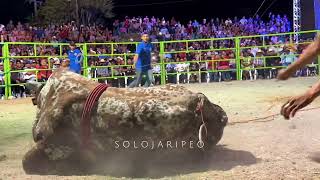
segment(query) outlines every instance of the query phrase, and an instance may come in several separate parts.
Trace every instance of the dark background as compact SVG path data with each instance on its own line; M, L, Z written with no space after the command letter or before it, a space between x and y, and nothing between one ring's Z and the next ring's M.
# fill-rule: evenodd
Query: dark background
M302 31L309 30L317 29L315 20L316 18L314 8L314 0L303 0L301 7L302 14L301 23L301 29Z
M116 0L115 9L115 13L120 16L131 15L153 15L163 17L170 17L174 16L178 19L183 19L184 21L192 19L201 19L205 18L209 19L212 17L218 17L223 18L232 17L253 16L258 9L261 4L262 4L263 0L192 0L185 2L159 5L124 7L126 5L142 4L166 2L171 2L167 0ZM287 14L291 19L292 15L292 0L266 0L264 4L260 10L259 15L261 15L273 2L273 5L269 8L268 12L272 11L276 13ZM265 13L264 17L268 17L268 13Z
M191 0L183 2L176 2L177 0L114 0L115 5L114 12L116 14L116 18L121 18L127 15L130 16L139 16L137 15L146 16L145 15L170 18L174 16L175 18L184 22L191 19L198 19L200 20L204 18L210 19L212 17L216 17L225 18L238 16L239 18L243 16L253 16L263 1L264 0ZM5 24L10 20L25 22L27 21L27 17L31 16L33 12L33 6L28 4L23 0L0 0L1 7L0 14L0 23ZM267 0L259 12L260 15L273 3L267 12L264 17L267 17L270 11L281 14L287 14L292 19L292 0ZM146 4L143 6L140 4Z

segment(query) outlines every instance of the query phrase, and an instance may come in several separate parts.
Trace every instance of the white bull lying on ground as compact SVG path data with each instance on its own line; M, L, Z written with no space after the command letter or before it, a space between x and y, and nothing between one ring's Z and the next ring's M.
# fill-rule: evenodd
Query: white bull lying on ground
M65 70L58 70L52 74L45 86L35 83L28 84L29 88L33 89L36 95L37 114L33 128L34 146L25 156L23 160L23 168L27 174L64 174L79 171L83 173L91 173L92 167L100 161L105 161L117 155L141 153L145 156L149 153L168 152L178 154L182 151L196 151L203 147L202 141L205 147L216 145L221 138L228 119L225 112L218 106L213 104L202 94L192 92L181 86L170 85L148 88L122 89L109 87L101 96L94 107L91 117L91 144L87 148L82 147L81 128L81 117L85 102L89 94L98 84L79 75ZM196 111L199 105L203 104L202 112ZM204 126L207 131L202 131Z

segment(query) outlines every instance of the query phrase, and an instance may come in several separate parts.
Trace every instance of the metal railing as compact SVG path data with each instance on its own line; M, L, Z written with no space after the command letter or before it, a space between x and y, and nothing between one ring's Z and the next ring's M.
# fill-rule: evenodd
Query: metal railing
M161 85L173 80L177 83L183 78L185 82L189 83L192 76L199 77L198 82L209 82L213 74L221 79L221 75L227 73L232 73L235 80L241 80L243 75L243 71L274 70L286 67L282 65L270 65L269 61L276 59L280 59L281 56L278 52L273 55L264 55L258 58L263 58L263 65L259 67L254 66L244 67L243 62L248 59L241 54L245 51L255 49L280 48L287 44L304 45L309 44L312 40L296 43L293 37L296 33L292 33L272 34L236 37L187 40L154 42L156 56L159 57L158 61L153 62L153 66L160 67L160 72L153 75L159 77ZM6 42L1 44L2 50L2 56L0 57L3 61L4 71L4 84L0 84L0 88L5 88L5 98L12 96L12 87L23 87L25 82L19 81L12 81L12 75L17 75L13 73L25 73L30 72L34 74L37 80L39 80L38 75L40 73L52 71L52 58L67 58L66 54L69 45L65 43L43 43L21 42ZM127 70L132 68L132 62L129 62L132 58L138 42L124 42L122 43L91 43L77 44L82 51L83 55L82 71L84 76L96 80L108 80L121 79L126 86L133 79L134 73L128 74L127 71L122 71L123 69ZM35 69L34 67L30 69L12 69L11 62L16 60L23 61L36 61L46 59L48 66L46 69ZM91 63L102 57L107 58L121 57L122 61L118 64L98 65ZM172 61L168 62L167 56L175 56L182 54L188 55L193 53L197 58L179 61ZM208 57L207 53L215 53L220 54L217 52L232 52L233 57L216 59L203 58ZM186 65L183 70L172 72L167 70L167 66L179 66L180 63ZM315 29L314 31L305 31L299 33L301 38L306 34L313 36L320 31ZM231 67L224 69L216 68L220 62L228 62ZM109 75L103 76L98 76L97 71L102 68L106 69ZM283 43L268 45L267 43L274 39L281 39ZM55 51L52 56L51 52L43 52L44 47L50 47ZM316 68L320 71L319 64L320 57L319 60L311 65ZM257 44L248 46L246 44L248 40L257 42ZM96 53L91 49L98 49L98 48L106 50L104 52ZM19 51L19 56L13 53ZM299 52L294 55L298 56Z

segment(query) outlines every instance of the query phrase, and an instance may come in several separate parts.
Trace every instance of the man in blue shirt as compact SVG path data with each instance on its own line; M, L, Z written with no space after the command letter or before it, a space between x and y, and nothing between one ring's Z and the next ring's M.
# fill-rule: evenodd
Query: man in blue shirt
M70 50L68 52L68 57L70 61L70 67L69 69L74 72L80 74L81 72L81 63L83 59L82 53L80 49L77 48L74 42L71 42L69 46L70 48Z
M153 51L153 47L151 43L149 41L149 36L147 33L143 33L141 38L142 40L142 42L138 44L134 58L134 66L136 70L136 77L134 81L129 85L129 88L138 87L141 82L143 74L144 76L145 74L147 78L144 87L149 87L151 84L153 80L153 77L151 63L151 52Z

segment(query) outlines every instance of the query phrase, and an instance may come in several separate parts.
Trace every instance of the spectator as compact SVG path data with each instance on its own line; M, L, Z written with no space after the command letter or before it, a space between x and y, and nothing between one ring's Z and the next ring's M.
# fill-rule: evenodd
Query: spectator
M160 84L161 74L161 69L160 64L155 64L154 66L153 64L153 69L152 70L155 78L154 79L154 85L159 85Z
M180 74L179 77L179 83L187 83L187 73L186 73L189 67L189 64L184 61L186 60L182 58L178 58L177 61L178 63L179 59L181 63L177 64L176 65L176 71Z
M168 74L167 76L168 78L168 83L175 83L173 84L177 83L177 75L175 74L169 74L172 73L176 73L176 64L173 63L174 62L176 61L173 59L168 59L167 57L166 62L168 62L168 64L166 66L166 70ZM171 61L172 63L170 63Z
M82 53L80 49L75 46L77 45L73 42L71 42L69 46L70 50L68 52L68 58L70 61L70 70L76 73L80 74L81 72L81 65L83 58Z
M211 70L217 71L215 72L209 73L209 74L211 81L218 82L219 82L220 76L219 74L221 73L217 72L219 69L218 68L219 63L221 59L221 57L218 52L214 52L214 55L212 55L212 60L214 61L210 61L208 65L208 69L213 69Z
M28 61L25 65L24 70L28 70L24 72L23 73L24 80L25 82L30 81L36 81L37 78L35 74L36 68L35 70L32 66L32 61Z
M229 58L230 59L225 52L224 50L222 53L222 54L221 58L218 64L218 70L222 71L221 72L221 80L224 81L230 81L231 79L230 71L227 70L230 70Z
M245 19L245 15L240 21L241 24L244 25L248 22L246 18Z
M43 82L47 81L49 77L51 74L50 70L49 72L49 67L47 63L46 59L41 59L40 64L41 65L36 65L36 69L38 69L39 70L37 76L38 81Z
M60 59L58 58L53 58L53 65L52 69L55 70L60 68L61 62L60 64Z
M243 52L242 52L240 56L242 71L242 79L247 80L253 80L253 75L252 77L253 72L251 68L255 68L253 66L253 62L252 57L254 56L249 56L251 55Z
M287 49L282 53L280 57L281 59L281 63L282 65L287 67L294 62L297 58L295 54L294 55L294 51L293 48L289 48Z
M189 71L191 72L190 75L190 82L192 83L199 82L198 76L199 74L199 63L195 62L191 62L190 65Z
M264 62L263 52L260 48L257 52L255 57L254 58L253 63L254 67L256 70L255 79L260 77L263 79L267 77L267 70L263 68L265 67Z
M68 59L64 59L61 64L61 68L64 69L69 69L70 65L70 60Z
M24 80L23 73L20 71L23 70L23 61L17 60L15 64L13 62L12 66L12 70L14 71L16 71L11 73L11 81L13 93L13 97L18 98L23 97L24 91L24 86L21 84L25 82Z
M98 81L101 83L105 82L105 79L101 79L103 78L108 77L110 75L109 72L108 68L106 67L102 67L100 68L101 67L97 68L97 77L100 78ZM108 66L108 62L104 59L100 59L99 62L99 66Z

